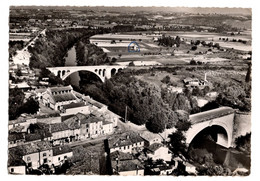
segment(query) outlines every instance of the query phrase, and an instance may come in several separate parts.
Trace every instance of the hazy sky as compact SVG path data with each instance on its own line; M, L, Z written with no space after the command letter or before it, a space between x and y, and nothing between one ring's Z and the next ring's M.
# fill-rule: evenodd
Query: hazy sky
M58 9L72 9L70 8L77 9L88 9L99 10L116 11L121 12L132 11L130 12L137 11L147 11L154 12L158 11L171 12L177 12L196 13L204 13L209 14L207 13L227 14L236 14L251 15L251 13L252 13L250 8L207 8L193 7L195 8L189 7L154 7L156 6L150 7L139 7L141 6L135 7L115 7L95 6L91 6L93 7L85 6L77 6L59 6ZM23 8L34 8L45 9L49 7L47 6L34 6L28 7L30 6L24 6ZM20 6L15 6L18 7Z

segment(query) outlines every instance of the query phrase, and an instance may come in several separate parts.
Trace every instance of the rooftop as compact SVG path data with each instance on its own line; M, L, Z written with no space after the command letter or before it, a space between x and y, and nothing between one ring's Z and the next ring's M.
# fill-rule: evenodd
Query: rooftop
M75 100L77 99L75 95L71 93L66 93L62 94L52 95L55 102L62 102L66 101Z
M221 107L219 108L207 111L194 114L190 115L190 120L192 124L196 124L197 123L202 122L216 118L231 114L235 112L235 110L230 107Z
M82 120L81 123L82 124L90 123L99 122L103 121L103 119L96 117L89 117L87 118Z
M51 92L57 92L69 90L73 90L73 87L72 89L71 85L67 86L55 87L53 87L49 88Z
M135 159L136 160L129 160L119 161L118 165L117 162L118 161L112 161L112 168L116 170L117 165L118 167L118 172L130 171L144 169L144 167L139 160Z
M84 102L81 102L77 103L71 103L67 105L63 105L64 110L65 109L69 109L72 108L81 107L85 106L85 103Z
M118 159L119 160L132 160L133 158L133 156L131 154L122 152L117 150L118 151L115 151L110 154L110 157L112 161L116 161L117 157Z
M147 149L152 152L153 152L162 147L163 147L163 144L159 143L152 143L154 144L150 145Z
M68 145L64 145L64 146L53 147L53 156L54 156L66 153L72 152L72 150Z
M107 121L104 120L103 123L103 125L112 124L114 123Z
M153 133L149 131L144 131L141 133L141 137L146 140L149 141L153 139L163 140L162 139L162 137L160 135Z
M8 137L8 141L11 142L9 141L14 141L24 139L23 133L11 133L13 134L9 134Z
M12 148L8 149L10 150L13 151L15 151L15 152L18 156L22 156L30 154L40 152L38 151L42 151L51 150L52 149L51 145L49 141L37 141L39 142L34 142L22 145Z
M22 157L17 154L15 149L9 149L8 156L8 166L25 166L26 164L24 160L23 161Z
M119 138L115 139L113 139L109 140L110 143L109 144L111 148L115 148L115 147L131 145L135 143L136 143L144 141L142 137L136 133L134 132L126 132L128 133L123 133Z
M27 134L25 135L25 139L28 143L30 141L41 140L41 135L36 133L32 133L34 134Z
M51 133L58 132L62 131L69 130L69 128L66 123L62 122L60 123L50 124L50 131Z

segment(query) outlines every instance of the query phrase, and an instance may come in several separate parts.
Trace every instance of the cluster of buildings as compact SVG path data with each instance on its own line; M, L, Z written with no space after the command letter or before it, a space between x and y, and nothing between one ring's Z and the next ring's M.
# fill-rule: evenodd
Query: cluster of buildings
M45 109L55 111L54 113L46 114L41 114L41 109L38 114L33 115L23 114L15 120L10 120L8 125L9 133L8 141L9 155L14 151L19 153L21 158L25 163L26 168L31 168L36 169L42 164L52 165L56 166L58 162L62 162L64 157L68 158L72 156L71 150L67 148L69 144L73 142L82 141L112 134L119 118L120 117L109 111L105 105L98 102L73 90L71 86L64 86L60 87L55 87L43 89L35 89L35 99L38 99ZM10 173L18 173L13 166L14 162L9 163ZM62 149L65 145L67 152L57 151L56 148ZM42 154L46 155L43 160L42 158L34 155L42 155ZM36 149L28 149L33 146ZM30 158L27 160L28 154ZM32 154L35 156L30 156Z
M176 169L178 165L178 161L184 162L178 157L174 157L174 156L167 146L163 143L163 139L160 135L148 132L150 131L135 132L126 132L122 134L118 137L112 137L109 141L109 146L111 163L113 171L113 174L118 175L126 176L130 176L157 175L170 175ZM192 164L184 163L186 171L190 173L196 174L196 168Z

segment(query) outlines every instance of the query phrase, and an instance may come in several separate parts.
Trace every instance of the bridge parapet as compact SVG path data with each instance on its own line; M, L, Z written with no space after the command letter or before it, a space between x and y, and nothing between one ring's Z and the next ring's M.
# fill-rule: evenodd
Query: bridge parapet
M124 65L102 65L100 66L77 66L59 67L47 67L47 69L51 71L54 75L58 76L63 80L64 80L70 75L75 72L82 71L88 71L93 73L97 75L103 83L106 80L104 79L109 79L115 74L119 71L128 67Z

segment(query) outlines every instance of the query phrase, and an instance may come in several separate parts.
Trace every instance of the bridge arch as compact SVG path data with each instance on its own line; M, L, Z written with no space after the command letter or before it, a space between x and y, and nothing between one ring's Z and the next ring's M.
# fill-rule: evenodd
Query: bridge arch
M92 70L87 70L81 69L83 70L76 70L70 71L62 77L62 80L64 80L71 75L76 72L89 72L95 75L97 76L95 77L98 77L101 82L104 82L105 79L100 75L99 76L99 72L91 71Z
M216 128L218 127L225 131L219 132L217 132L217 136L216 143L222 146L227 147L231 147L232 143L233 131L234 111L232 108L226 107L220 107L222 108L217 108L217 109L204 112L195 114L190 116L190 117L192 124L191 128L185 133L186 135L186 142L188 146L198 134L207 128L211 128L212 127ZM216 131L218 130L213 130Z
M112 68L111 71L111 76L115 75L117 70L115 69L117 68Z
M224 131L225 129L226 134L219 133L217 136L217 138L216 143L222 146L227 147L227 148L231 146L233 130L233 127L231 128L226 124L222 122L206 121L208 122L203 122L192 126L186 133L186 143L189 145L198 134L207 128L209 128L215 126L215 127L217 126L223 128Z
M222 126L217 124L216 124L209 126L202 129L192 138L189 144L189 146L192 145L194 146L195 143L195 145L200 144L198 145L202 144L200 142L201 140L199 139L203 139L203 136L210 136L216 143L217 144L225 147L229 147L229 140L233 138L231 138L229 137L228 130Z

